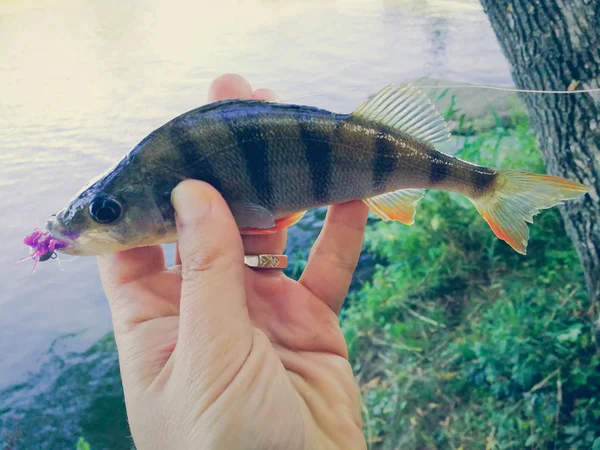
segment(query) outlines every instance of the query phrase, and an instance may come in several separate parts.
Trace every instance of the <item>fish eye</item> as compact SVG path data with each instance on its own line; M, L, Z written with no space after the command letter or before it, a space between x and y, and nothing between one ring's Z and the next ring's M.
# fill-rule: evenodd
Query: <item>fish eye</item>
M95 197L91 202L89 208L90 215L95 222L103 224L109 224L118 220L121 216L122 208L120 204L113 198L104 195Z

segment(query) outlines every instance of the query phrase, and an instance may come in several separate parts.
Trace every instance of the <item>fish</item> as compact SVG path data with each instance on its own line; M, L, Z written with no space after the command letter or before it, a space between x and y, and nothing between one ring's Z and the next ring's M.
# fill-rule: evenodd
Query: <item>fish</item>
M440 151L437 147L451 136L447 124L426 95L412 85L389 85L350 114L336 113L315 107L258 100L233 99L210 103L180 115L149 134L113 167L83 188L64 209L48 219L45 230L36 230L24 239L36 263L53 251L82 256L112 253L138 247L174 242L177 238L174 210L170 200L172 190L181 182L188 179L202 180L217 189L225 199L242 235L271 233L292 226L310 209L360 199L381 219L413 224L416 210L427 189L451 191L466 196L498 237L519 253L526 254L529 224L538 212L566 201L582 197L589 189L580 183L553 176L477 165Z

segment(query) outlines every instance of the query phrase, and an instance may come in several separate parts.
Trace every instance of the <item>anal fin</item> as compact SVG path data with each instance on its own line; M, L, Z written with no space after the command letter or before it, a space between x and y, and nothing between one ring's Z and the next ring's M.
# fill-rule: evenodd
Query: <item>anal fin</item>
M273 227L264 229L258 228L241 228L239 233L249 235L271 234L283 229L287 228L298 222L306 213L306 211L296 213L275 220L275 224Z
M421 189L405 189L380 195L363 200L375 214L385 221L394 220L409 225L414 224L414 218L417 203L424 197L425 190Z

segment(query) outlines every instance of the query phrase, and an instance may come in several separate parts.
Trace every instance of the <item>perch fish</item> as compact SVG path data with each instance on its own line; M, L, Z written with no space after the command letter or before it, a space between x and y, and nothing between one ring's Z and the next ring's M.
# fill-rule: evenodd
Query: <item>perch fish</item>
M293 225L309 209L352 200L363 200L382 220L394 220L409 225L414 222L415 210L426 189L439 189L463 194L472 202L496 235L519 253L525 254L528 237L528 224L538 211L584 195L589 189L579 183L552 176L475 165L437 150L436 145L449 138L447 126L428 98L411 85L399 87L388 86L351 114L340 114L312 107L252 100L227 100L205 105L181 115L152 132L112 168L80 191L64 210L50 217L44 230L36 230L24 239L34 261L46 260L55 251L73 255L98 255L143 246L174 242L177 238L171 192L177 184L186 179L202 180L214 186L225 198L242 233L268 233Z

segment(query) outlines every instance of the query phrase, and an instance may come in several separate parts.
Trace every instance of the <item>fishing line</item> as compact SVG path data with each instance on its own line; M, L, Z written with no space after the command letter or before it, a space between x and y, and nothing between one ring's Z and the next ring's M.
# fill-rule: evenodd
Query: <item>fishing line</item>
M576 90L546 90L524 89L486 85L423 85L414 83L413 86L419 88L429 88L446 89L450 88L455 89L483 89L500 91L521 93L542 94L572 94L595 93L600 93L600 88L591 88ZM364 86L357 86L338 90L292 96L290 99L294 99L332 94L347 92L359 89Z
M523 89L503 87L483 85L414 85L415 87L424 88L465 88L497 90L501 91L516 92L529 93L552 94L570 94L589 93L600 92L600 88L594 88L578 90L545 90Z
M80 258L79 256L75 256L69 259L62 259L57 255L56 260L58 263L60 271L64 271L64 269L62 265L62 263L67 263L72 262Z

